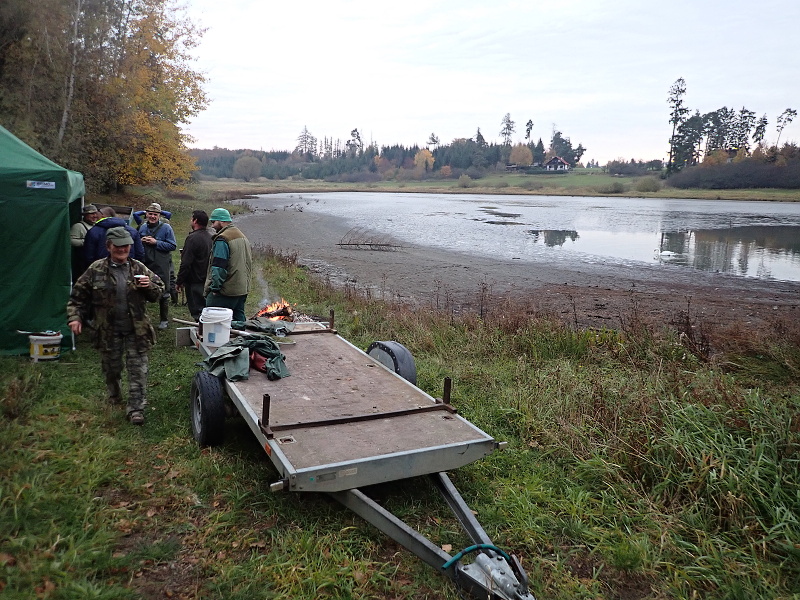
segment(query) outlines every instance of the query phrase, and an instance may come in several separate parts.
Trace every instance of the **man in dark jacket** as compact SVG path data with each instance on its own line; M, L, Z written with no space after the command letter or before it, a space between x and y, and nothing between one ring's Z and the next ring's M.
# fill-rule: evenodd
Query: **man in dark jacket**
M123 361L127 363L129 390L127 414L131 424L140 425L144 423L145 391L147 386L148 352L155 340L155 332L147 316L146 303L158 300L164 292L164 283L140 261L129 259L133 241L131 234L123 227L108 228L106 245L109 257L93 262L78 279L73 287L67 307L68 324L75 336L81 333L86 315L92 314L96 331L95 344L101 355L101 366L107 388L107 398L113 404L122 404L121 380Z
M114 209L110 207L105 207L99 210L102 216L86 234L84 241L84 269L98 259L107 257L109 253L106 247L106 234L109 229L116 227L124 227L131 236L133 243L131 250L131 257L142 262L145 256L144 248L139 233L123 219L116 216Z
M188 308L193 318L198 322L205 304L204 286L212 244L212 234L208 229L209 218L206 212L201 210L196 210L192 213L191 222L192 232L187 236L181 254L181 260L177 278L177 290L185 289Z

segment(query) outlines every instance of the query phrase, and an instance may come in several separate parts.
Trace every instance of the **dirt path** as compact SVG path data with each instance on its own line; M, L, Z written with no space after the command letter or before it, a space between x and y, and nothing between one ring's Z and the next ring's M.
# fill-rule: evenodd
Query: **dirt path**
M527 300L535 310L555 314L584 326L618 326L621 317L635 308L642 316L656 321L669 322L688 310L696 321L727 328L734 323L757 327L780 320L796 320L800 315L800 284L758 280L696 271L677 266L644 266L635 268L609 264L582 264L572 269L556 268L542 262L507 261L478 257L426 247L413 247L390 251L342 248L337 245L351 227L339 218L288 208L284 210L261 211L237 218L238 225L254 244L268 245L285 253L297 253L300 264L336 283L370 290L374 296L461 310L479 310L489 298L508 297Z

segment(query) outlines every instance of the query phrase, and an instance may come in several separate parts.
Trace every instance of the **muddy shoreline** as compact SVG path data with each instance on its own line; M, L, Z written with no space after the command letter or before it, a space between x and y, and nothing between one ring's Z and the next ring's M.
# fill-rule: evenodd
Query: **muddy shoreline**
M271 247L286 254L296 254L299 262L311 271L338 284L366 290L374 297L459 311L478 310L507 298L523 301L534 311L556 315L582 326L616 326L633 311L644 318L657 322L667 322L682 318L688 313L693 320L717 327L729 327L736 324L758 327L800 317L800 283L750 279L665 265L633 267L611 264L582 263L574 268L556 268L543 261L533 262L478 257L429 247L414 246L399 248L393 251L348 248L337 245L351 228L343 219L287 207L237 215L236 223L254 244Z

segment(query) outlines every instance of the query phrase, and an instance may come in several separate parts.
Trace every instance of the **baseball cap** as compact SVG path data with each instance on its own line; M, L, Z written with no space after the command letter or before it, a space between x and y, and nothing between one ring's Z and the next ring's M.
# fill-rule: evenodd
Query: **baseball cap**
M162 213L162 209L159 203L154 202L149 205L145 210L147 212Z
M129 232L124 227L120 226L107 229L106 238L107 240L112 242L116 246L133 245L133 240Z
M97 207L93 204L88 204L84 206L82 210L82 214L89 214L98 212L98 211Z

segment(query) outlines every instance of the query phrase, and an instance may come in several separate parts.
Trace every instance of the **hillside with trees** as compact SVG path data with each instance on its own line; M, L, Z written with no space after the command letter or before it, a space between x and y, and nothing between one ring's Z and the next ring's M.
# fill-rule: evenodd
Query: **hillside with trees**
M192 52L203 34L168 0L36 0L4 0L0 6L0 123L28 144L60 164L83 173L90 190L106 191L130 184L172 184L189 179L196 166L186 150L189 140L180 128L206 107L203 76L192 68Z

